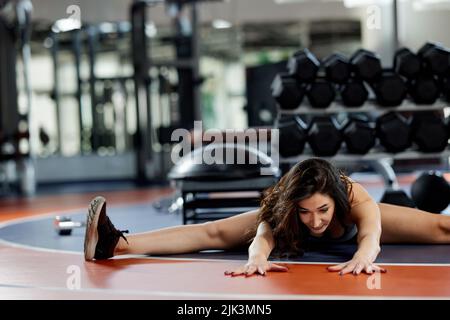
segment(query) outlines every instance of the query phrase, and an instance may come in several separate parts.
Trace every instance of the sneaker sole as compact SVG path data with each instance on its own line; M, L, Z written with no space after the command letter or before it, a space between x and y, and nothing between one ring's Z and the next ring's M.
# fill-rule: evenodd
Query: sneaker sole
M85 239L84 246L84 250L85 260L88 261L94 260L96 246L98 241L98 232L97 230L99 217L103 206L106 202L105 198L98 196L92 200L89 206L88 211L86 225Z

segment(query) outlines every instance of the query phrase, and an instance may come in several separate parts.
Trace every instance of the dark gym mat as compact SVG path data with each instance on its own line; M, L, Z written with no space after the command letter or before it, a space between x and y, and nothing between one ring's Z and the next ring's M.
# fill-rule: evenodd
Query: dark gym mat
M382 245L381 252L376 261L378 263L403 263L410 264L414 263L433 264L450 264L450 245L390 245ZM307 262L311 262L338 263L350 260L356 249L356 245L348 244L332 244L324 246L313 251L308 251L301 257L280 258L275 256L271 257L270 260L282 261ZM247 252L243 250L241 251L229 251L225 252L217 251L204 252L192 254L175 255L165 256L172 258L212 259L237 260L241 260L245 261L247 258Z
M53 230L53 218L41 218L21 222L16 224L7 225L0 229L0 239L24 245L43 248L79 252L83 251L84 228L75 229L71 236L60 236ZM115 226L120 229L129 229L131 233L143 232L160 228L180 225L182 220L180 214L169 214L165 209L157 210L151 203L108 208L108 213ZM450 263L450 245L383 245L377 263L428 263L433 264ZM289 261L310 262L342 262L350 259L356 248L355 244L331 244L329 245L322 245L306 252L302 257L289 257L289 260L285 258L272 257L272 259ZM247 260L247 253L245 249L232 251L208 251L194 254L172 255L166 257L179 258ZM77 212L69 216L74 220L82 222L85 218L85 212Z

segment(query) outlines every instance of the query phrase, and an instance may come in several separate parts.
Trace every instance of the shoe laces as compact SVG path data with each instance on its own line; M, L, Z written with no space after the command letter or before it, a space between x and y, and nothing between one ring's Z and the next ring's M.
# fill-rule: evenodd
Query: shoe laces
M129 233L129 230L117 230L109 218L110 217L106 217L107 221L106 222L106 226L105 226L108 231L107 234L114 238L118 236L122 238L126 241L127 244L129 244L127 239L124 235L124 233Z
M119 236L125 240L127 244L129 244L127 239L124 235L124 233L125 233L129 234L129 230L117 230Z

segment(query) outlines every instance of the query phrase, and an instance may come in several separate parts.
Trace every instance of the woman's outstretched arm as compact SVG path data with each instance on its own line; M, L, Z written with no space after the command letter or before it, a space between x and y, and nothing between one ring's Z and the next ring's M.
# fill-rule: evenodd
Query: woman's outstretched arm
M249 276L255 274L265 275L266 271L287 271L287 268L273 263L267 262L271 252L275 246L275 242L273 236L270 226L265 222L261 222L258 226L256 234L249 248L249 258L247 264L233 271L226 271L225 274L235 276L242 275Z
M358 248L353 257L353 259L348 262L334 266L329 268L330 271L338 271L342 274L351 273L358 274L363 271L370 274L376 271L384 272L384 269L373 264L377 257L380 251L381 225L381 217L379 208L377 204L360 184L353 183L353 198L350 216L353 221L357 226L358 230L357 240L358 244Z

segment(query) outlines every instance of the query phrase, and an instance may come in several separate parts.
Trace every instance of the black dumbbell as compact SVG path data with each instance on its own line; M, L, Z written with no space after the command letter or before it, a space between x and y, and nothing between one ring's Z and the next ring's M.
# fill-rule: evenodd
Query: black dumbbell
M441 44L433 42L428 42L420 48L418 52L418 56L422 61L423 67L428 70L432 73L440 76L445 74L449 71L450 67L450 52L445 48Z
M350 115L342 128L342 135L348 152L354 154L365 154L369 152L375 145L376 141L375 125L368 120L366 116L360 115Z
M347 58L341 54L335 53L326 58L322 63L322 66L325 72L325 76L328 81L333 83L342 84L346 83L349 79L351 75L351 67Z
M414 113L412 123L412 136L413 142L417 145L419 150L423 152L442 152L447 147L450 136L448 128L444 120L444 116L431 111L432 112L420 112Z
M323 109L328 108L335 98L336 93L333 84L322 78L318 78L308 87L306 95L310 104L313 108Z
M320 67L320 63L313 53L311 53L308 49L304 49L294 53L292 57L288 61L287 65L288 73L298 81L301 83L306 82L312 82L316 77Z
M443 98L444 99L448 102L450 102L450 77L448 76L443 76L445 77L441 77L438 82L439 84L440 92Z
M63 236L72 234L73 229L78 228L85 227L85 222L73 222L71 218L63 216L56 216L53 221L53 225L55 230L57 234Z
M389 189L384 191L384 193L382 197L379 202L382 203L392 204L394 205L407 207L414 208L416 207L414 202L407 194L404 190L398 189L399 190L393 189Z
M411 185L411 196L418 209L433 213L440 213L447 208L450 202L450 186L449 184L441 172L437 171L429 171L421 174Z
M393 112L389 112L377 118L376 123L376 130L377 136L381 144L388 152L395 153L403 151L410 147L412 144L412 138L411 121L403 116L397 113Z
M300 84L292 77L286 74L278 74L273 81L271 86L273 98L276 100L280 108L287 110L292 110L298 108L303 100L305 92L305 88Z
M382 74L378 78L372 82L371 86L375 94L377 103L382 106L389 107L399 106L403 102L407 95L408 91L407 85L403 78L398 74L390 70L383 70Z
M341 103L347 107L359 107L363 105L367 101L369 93L363 81L355 79L349 79L347 83L343 84L338 87L338 92L340 93Z
M290 157L299 155L303 152L307 139L307 126L305 122L298 116L291 117L287 117L280 119L278 124L279 134L279 152L282 157Z
M308 133L308 142L314 154L318 156L332 156L336 154L339 150L342 144L343 139L342 138L341 129L340 125L334 117L328 117L321 116L313 118Z
M408 92L412 100L417 104L434 104L439 97L441 93L440 86L438 81L434 75L428 72L421 72L415 77L410 80L408 84Z
M381 61L378 55L371 51L363 49L359 49L354 53L350 59L350 63L352 66L352 70L357 78L361 79L370 83L376 80L380 76L382 72L382 68Z
M409 49L407 48L402 48L397 50L394 57L394 62L393 67L395 72L404 77L408 79L411 79L415 77L420 73L421 69L421 62L420 58Z
M358 107L363 105L366 101L368 97L368 92L363 82L362 81L351 78L352 72L352 68L347 58L341 54L335 53L326 58L322 63L325 73L325 78L330 82L336 84L336 89L340 94L341 101L345 106L352 107Z

